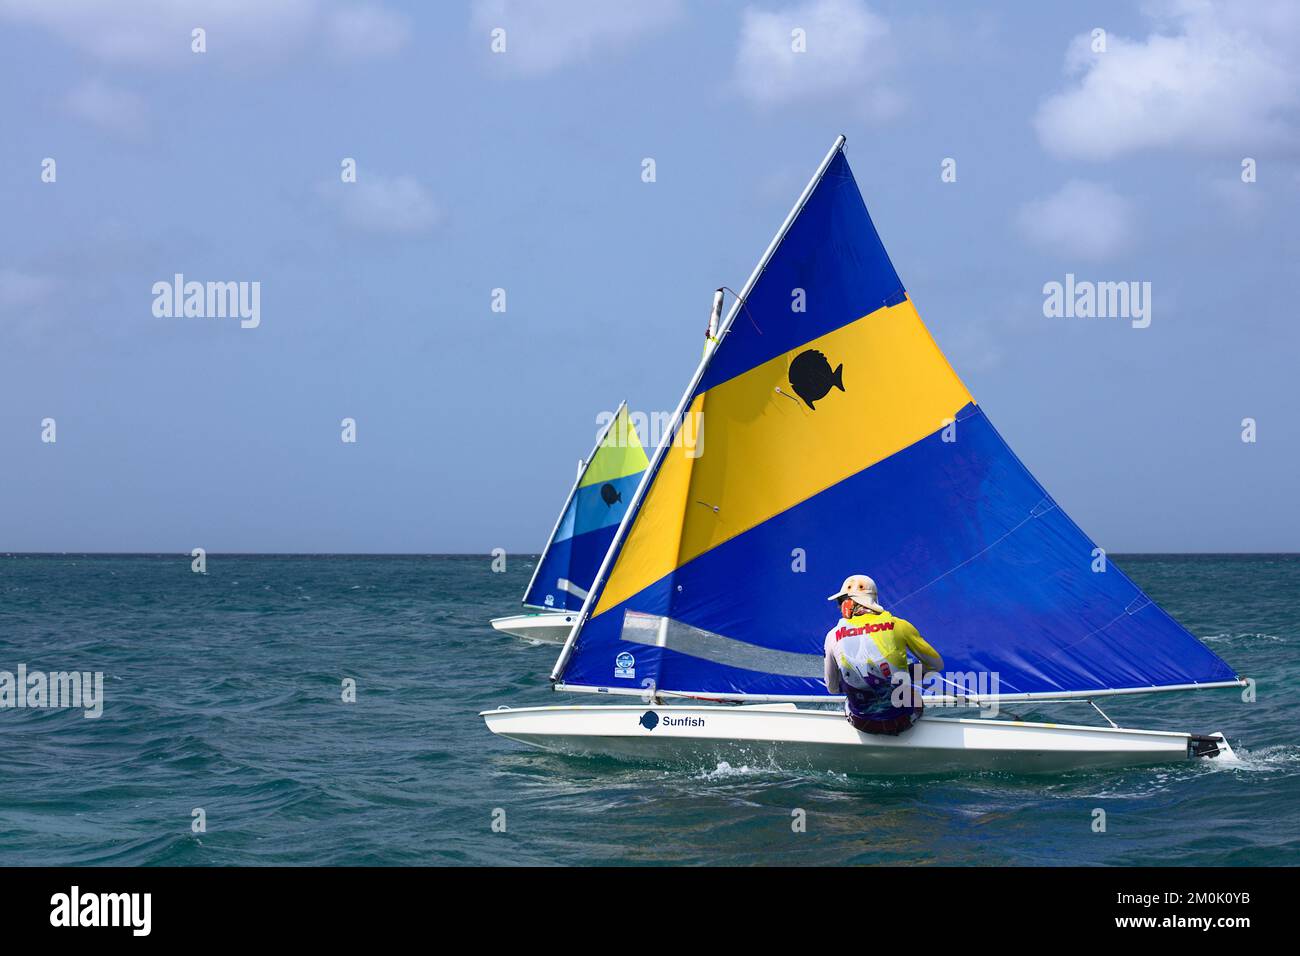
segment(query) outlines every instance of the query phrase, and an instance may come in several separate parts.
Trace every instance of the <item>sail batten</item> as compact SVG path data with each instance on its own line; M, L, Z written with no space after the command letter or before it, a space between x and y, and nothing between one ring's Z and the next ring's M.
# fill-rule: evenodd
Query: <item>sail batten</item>
M967 390L926 328L890 262L843 155L841 138L832 149L756 269L696 373L621 526L552 676L562 688L627 693L657 692L740 700L831 700L816 666L824 633L839 617L825 595L851 573L874 576L884 605L915 624L955 672L993 675L986 699L1050 699L1229 684L1238 681L1232 669L1154 603L1114 564L1096 567L1096 547L1020 462ZM688 412L703 424L699 447L672 442Z

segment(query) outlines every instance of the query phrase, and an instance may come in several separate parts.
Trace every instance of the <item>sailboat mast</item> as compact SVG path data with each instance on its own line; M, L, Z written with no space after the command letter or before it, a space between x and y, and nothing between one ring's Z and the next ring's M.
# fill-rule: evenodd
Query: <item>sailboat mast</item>
M627 406L627 402L623 399L610 421L599 434L591 453L584 459L579 461L576 477L552 528L546 544L537 561L532 575L524 593L525 598L531 592L549 551L554 542L555 537L588 469L607 436Z
M571 655L578 635L588 619L644 497L670 447L683 419L685 412L715 353L756 283L832 162L845 145L846 136L839 134L758 262L717 331L716 342L707 348L678 405L669 428L665 429L648 468L644 472L579 613L579 618L562 648L550 675L552 685L559 681Z

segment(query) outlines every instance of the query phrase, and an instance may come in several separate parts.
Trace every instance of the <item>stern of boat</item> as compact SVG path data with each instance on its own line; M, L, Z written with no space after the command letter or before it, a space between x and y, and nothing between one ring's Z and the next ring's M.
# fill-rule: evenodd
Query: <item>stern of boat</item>
M1207 735L1188 734L1188 757L1209 759L1219 762L1239 762L1240 758L1236 754L1227 741L1225 735L1221 732Z

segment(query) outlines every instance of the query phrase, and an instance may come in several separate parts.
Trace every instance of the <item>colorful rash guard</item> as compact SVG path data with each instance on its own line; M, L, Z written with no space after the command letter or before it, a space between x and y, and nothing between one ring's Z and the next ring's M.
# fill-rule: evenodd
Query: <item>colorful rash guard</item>
M906 672L908 650L918 658L927 672L943 668L942 658L922 637L912 624L887 612L862 614L849 619L843 619L827 633L824 646L826 659L825 674L828 690L832 693L845 693L847 714L874 720L883 720L910 714L914 708L896 708L891 701L894 674Z

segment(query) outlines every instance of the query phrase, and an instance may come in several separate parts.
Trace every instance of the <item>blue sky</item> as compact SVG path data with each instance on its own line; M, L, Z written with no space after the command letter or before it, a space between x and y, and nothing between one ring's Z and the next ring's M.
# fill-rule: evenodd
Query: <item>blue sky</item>
M1110 551L1295 551L1300 537L1295 304L1300 127L1300 14L1287 3L975 5L814 0L810 2L609 4L586 0L417 4L311 0L0 1L0 550L537 551L597 430L596 416L626 398L636 411L672 410L698 359L713 288L739 287L836 134L847 134L849 161L896 268L947 356L1020 457L1083 527ZM1152 282L1152 324L1044 317L1042 286L1069 273L1086 280ZM179 272L194 280L261 282L261 322L154 316L152 285ZM339 181L343 158L357 160L357 183ZM356 444L340 441L342 418L357 420ZM206 29L206 53L191 52L192 28ZM42 419L56 420L57 442L41 442ZM956 159L957 181L941 182L943 159ZM489 49L494 28L506 29L506 52ZM1258 441L1240 440L1246 417L1257 420ZM506 312L491 311L493 288L506 289ZM805 31L807 52L791 51L791 30ZM1256 161L1257 182L1241 182L1245 157ZM56 182L40 179L45 157L56 160ZM642 182L643 159L655 160L656 182ZM1106 30L1106 51L1091 50L1095 28Z

